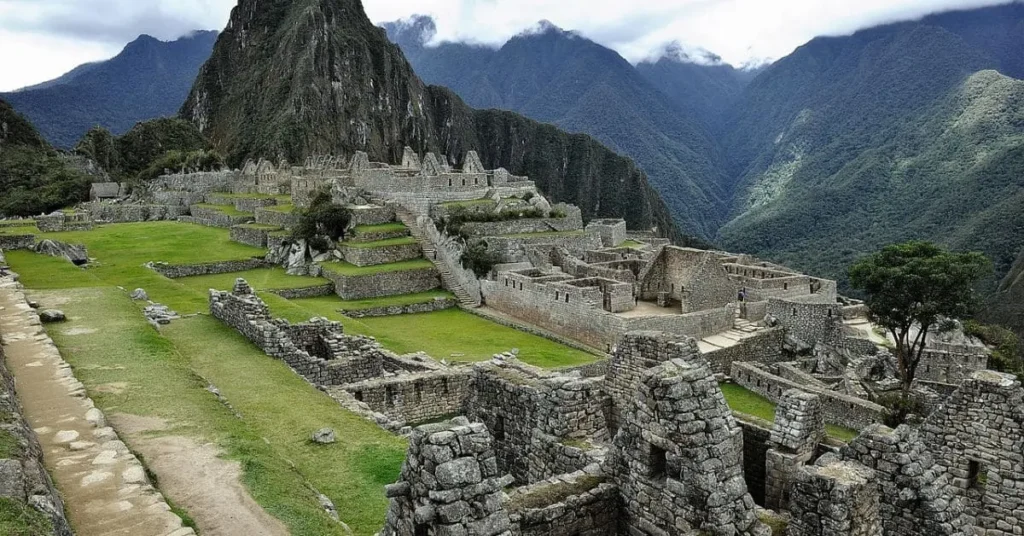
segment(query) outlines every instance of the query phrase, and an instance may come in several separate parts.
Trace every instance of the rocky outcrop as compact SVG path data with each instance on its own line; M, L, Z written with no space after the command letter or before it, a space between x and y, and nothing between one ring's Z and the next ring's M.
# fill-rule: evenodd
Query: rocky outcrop
M302 162L314 154L350 154L365 150L372 161L401 162L405 145L419 153L434 152L445 157L441 165L462 166L466 154L474 149L485 169L505 168L514 174L530 176L554 201L566 201L582 207L585 217L624 217L633 229L657 229L663 235L674 236L677 232L665 205L650 186L645 175L628 159L618 156L589 136L567 133L509 112L473 110L447 88L427 86L417 78L399 48L388 41L384 31L370 23L359 0L240 0L180 114L197 126L234 165L252 157Z
M75 245L53 240L43 240L36 245L34 249L36 253L57 257L62 257L76 265L80 266L88 263L88 255L85 246L81 245Z

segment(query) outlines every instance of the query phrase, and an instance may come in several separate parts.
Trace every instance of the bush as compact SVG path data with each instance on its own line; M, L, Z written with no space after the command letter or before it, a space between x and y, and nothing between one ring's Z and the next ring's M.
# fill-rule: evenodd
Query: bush
M451 236L461 236L468 238L461 230L466 223L487 223L527 219L538 219L550 216L539 208L530 206L508 208L500 212L485 212L468 209L460 206L453 209L442 219L442 230ZM565 215L555 216L553 210L551 217L565 217Z
M331 195L324 191L320 191L314 197L310 206L302 215L298 224L293 231L293 238L297 240L306 240L308 245L312 248L319 251L327 251L330 247L329 240L337 242L343 240L351 220L351 214L349 210L339 205L334 204Z
M486 277L491 271L501 260L498 254L490 250L488 244L482 241L476 241L469 244L463 253L461 259L463 267L474 272L478 278Z
M875 402L889 410L885 418L885 425L894 428L905 423L909 415L915 415L923 418L926 409L920 401L912 397L903 397L901 393L891 393L880 396Z
M137 182L142 183L150 181L164 174L166 171L188 173L220 170L225 166L223 157L215 151L198 150L193 152L173 151L168 151L151 164L136 177Z
M993 349L988 364L988 368L1001 372L1015 374L1024 381L1024 357L1019 337L1009 329L999 326L981 324L976 321L972 320L964 323L964 333L976 337Z

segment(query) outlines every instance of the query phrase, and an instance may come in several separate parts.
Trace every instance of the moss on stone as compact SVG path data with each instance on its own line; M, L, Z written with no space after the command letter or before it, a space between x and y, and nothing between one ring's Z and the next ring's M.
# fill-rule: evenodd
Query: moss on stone
M45 515L26 504L6 498L0 498L0 534L7 536L39 536L53 533L52 523Z

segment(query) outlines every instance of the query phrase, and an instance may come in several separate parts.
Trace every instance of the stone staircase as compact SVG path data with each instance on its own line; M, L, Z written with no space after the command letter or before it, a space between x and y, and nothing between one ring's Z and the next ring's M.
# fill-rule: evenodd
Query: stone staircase
M396 204L394 208L397 218L409 229L411 234L418 242L423 252L424 257L432 262L440 274L445 287L456 296L461 306L471 308L477 308L481 305L465 290L443 261L438 260L437 252L430 240L421 231L417 223L417 216L405 208Z
M767 329L753 322L740 318L739 309L737 309L733 326L730 330L710 336L698 341L698 346L701 350L705 354L733 346Z

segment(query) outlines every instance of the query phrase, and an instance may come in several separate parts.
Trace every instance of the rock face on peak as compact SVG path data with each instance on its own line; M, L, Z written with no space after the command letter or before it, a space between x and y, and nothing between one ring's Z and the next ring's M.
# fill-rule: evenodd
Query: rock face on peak
M661 234L677 238L677 231L665 205L648 183L647 178L630 160L617 155L587 135L572 135L508 112L473 110L448 89L425 85L414 73L401 50L388 40L384 30L372 25L358 0L240 0L180 113L198 127L233 164L257 157L298 162L314 154L350 154L363 150L375 161L398 162L406 145L421 153L431 151L444 156L450 165L459 166L468 150L476 150L487 168L505 167L515 174L528 175L554 200L578 204L586 217L624 217L633 229L657 229Z

